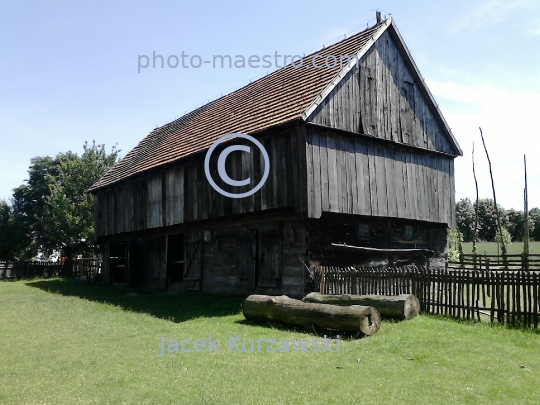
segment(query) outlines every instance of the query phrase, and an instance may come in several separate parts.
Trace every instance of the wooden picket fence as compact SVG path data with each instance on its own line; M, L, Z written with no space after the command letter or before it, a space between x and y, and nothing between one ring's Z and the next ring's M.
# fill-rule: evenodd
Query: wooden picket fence
M62 274L63 267L62 263L56 262L34 261L17 261L13 262L0 262L0 279L5 280L14 280L26 278L41 277L48 277L57 276Z
M96 258L83 258L81 259L75 259L73 262L73 274L78 277L86 277L87 280L91 280L96 274L100 273L101 265L101 261Z
M319 267L309 269L314 291L328 294L366 294L387 295L414 294L419 299L423 313L446 315L460 319L488 319L489 321L538 328L540 309L540 271L469 269L451 267L432 269L427 267L409 266L391 268Z
M17 261L13 262L0 262L0 280L16 280L37 277L49 277L65 275L64 266L63 262L29 261ZM101 270L101 262L95 258L73 259L73 275L77 277L85 276L87 280L93 279Z

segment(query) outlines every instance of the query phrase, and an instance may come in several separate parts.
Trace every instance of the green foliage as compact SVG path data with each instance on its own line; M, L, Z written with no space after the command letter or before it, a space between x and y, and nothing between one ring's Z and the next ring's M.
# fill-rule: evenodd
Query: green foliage
M25 252L27 253L27 239L23 228L15 216L13 208L9 204L2 200L0 203L0 261L12 261L18 259L24 259L28 258Z
M523 211L518 211L511 209L506 211L506 216L508 227L507 229L511 236L511 241L522 241L523 239L525 228L524 214Z
M458 230L460 231L463 236L463 240L466 242L471 242L474 237L475 212L473 204L469 198L465 198L456 203L456 218Z
M25 243L14 254L20 258L33 257L38 251L50 254L56 250L69 257L79 254L90 254L96 251L93 241L93 196L85 191L118 161L118 152L114 146L109 154L103 145L96 145L95 141L90 145L85 141L82 156L72 152L60 153L54 158L48 157L37 157L32 159L27 182L13 191L13 214L14 220L24 236Z
M43 239L47 237L47 232L43 227L40 221L45 215L45 201L49 197L52 183L51 179L59 175L58 160L47 156L45 157L36 157L31 160L31 164L28 171L29 177L24 184L14 190L12 199L13 209L13 218L16 225L16 229L20 232L22 241L14 253L14 256L20 259L29 259L37 254L43 248L40 244Z
M13 220L12 208L3 200L0 200L0 261L10 261L14 259L14 250L12 244Z
M478 240L491 241L496 241L497 232L497 220L496 211L492 199L481 199L478 203ZM474 236L475 206L468 197L456 203L456 220L458 229L462 233L464 242L471 242ZM524 216L523 211L517 211L513 209L505 210L499 206L499 211L502 226L507 230L510 235L511 241L523 241L524 231ZM529 211L529 230L530 240L536 241L540 241L540 208L534 208Z
M497 208L501 219L501 227L507 227L505 212L503 208L499 206L496 208L492 199L480 199L478 202L478 216L479 222L482 226L478 233L479 240L491 241L495 241L498 226L497 225Z
M530 222L532 225L530 229L530 236L532 240L536 241L540 241L540 209L538 208L534 208L529 211L529 216Z
M480 199L478 202L478 240L491 241L495 241L497 230L497 211L492 199ZM474 204L467 198L459 201L456 205L456 220L458 228L463 235L464 242L471 242L474 237L474 230L476 201ZM506 228L509 226L505 210L498 205L498 209L501 220L501 225Z
M461 232L457 229L449 229L447 233L447 243L448 259L455 262L459 261L460 255L462 252L461 244L462 240L462 236Z
M91 147L85 142L82 156L69 152L57 156L58 168L58 176L48 175L47 180L50 185L50 192L45 201L45 214L39 221L46 234L41 243L44 251L50 253L54 250L59 250L66 256L70 257L79 254L89 254L97 252L93 242L93 214L94 196L85 191L94 183L117 161L118 153L114 147L108 155L103 144L98 146L94 142Z
M507 249L511 244L511 236L507 229L504 227L502 227L502 235L497 229L496 241L500 247L502 252L503 247L504 247L506 251Z

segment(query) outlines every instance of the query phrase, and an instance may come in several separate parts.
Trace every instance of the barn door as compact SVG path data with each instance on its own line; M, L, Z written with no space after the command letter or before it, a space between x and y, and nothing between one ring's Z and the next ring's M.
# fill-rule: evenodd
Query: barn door
M202 237L201 232L191 232L186 234L187 238L184 243L185 249L185 263L183 279L184 280L183 285L187 287L191 290L201 290L202 258Z
M263 230L260 234L259 257L259 278L258 287L277 287L281 279L281 233L279 229L273 230Z
M239 281L241 286L245 288L255 289L257 277L257 230L242 230L239 235L239 244L238 265Z

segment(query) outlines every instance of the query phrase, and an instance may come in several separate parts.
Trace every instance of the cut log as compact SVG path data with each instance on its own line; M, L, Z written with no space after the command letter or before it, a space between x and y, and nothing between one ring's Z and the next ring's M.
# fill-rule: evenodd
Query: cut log
M381 316L400 319L410 319L418 315L420 311L420 304L418 298L411 294L404 294L396 296L364 295L328 295L317 293L311 293L302 299L305 302L337 305L342 306L356 305L371 306L377 309Z
M304 302L284 296L250 295L243 303L242 310L245 317L250 320L261 321L272 321L297 325L315 325L322 328L353 332L361 332L366 335L370 335L378 331L380 327L380 316L377 310L373 307L354 305L346 307Z

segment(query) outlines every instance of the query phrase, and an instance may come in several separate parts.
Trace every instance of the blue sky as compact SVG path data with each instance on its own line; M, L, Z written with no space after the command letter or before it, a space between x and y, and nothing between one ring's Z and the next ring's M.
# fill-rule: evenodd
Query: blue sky
M500 1L290 1L275 0L271 2L240 1L220 2L155 1L149 2L106 1L22 1L0 2L0 199L9 199L14 188L24 182L31 157L57 154L70 150L80 153L85 140L95 140L109 147L117 143L123 156L152 130L215 98L267 73L267 68L221 69L203 65L199 68L147 68L138 73L138 55L152 55L153 51L164 56L185 54L211 58L213 54L249 55L309 53L375 23L375 9L394 18L417 64L464 152L464 157L456 159L456 198L475 196L471 167L471 149L474 142L481 197L491 197L489 174L477 127L482 126L494 168L498 202L506 208L523 209L523 153L528 154L529 206L540 206L540 167L537 117L540 113L540 2L532 0Z

